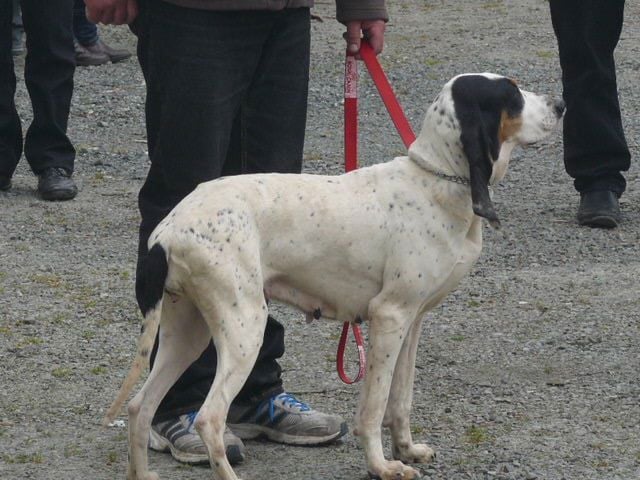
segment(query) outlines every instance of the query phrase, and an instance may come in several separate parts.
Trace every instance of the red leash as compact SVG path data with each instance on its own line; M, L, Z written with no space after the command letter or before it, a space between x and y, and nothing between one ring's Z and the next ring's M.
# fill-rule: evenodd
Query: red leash
M345 171L348 172L357 168L358 105L357 84L358 80L357 61L355 57L347 54L345 62L344 103L344 134L345 156ZM363 39L359 53L371 76L398 132L407 148L416 138L410 125L404 114L402 109L374 52L367 41ZM364 377L366 369L366 357L363 339L360 327L357 323L353 323L353 333L359 356L359 368L356 376L353 380L347 375L344 366L344 359L350 323L345 321L339 343L336 364L339 377L346 384L356 383Z
M375 84L391 118L407 150L416 138L416 137L399 103L387 78L374 52L368 42L363 41L359 52L368 70L371 77Z

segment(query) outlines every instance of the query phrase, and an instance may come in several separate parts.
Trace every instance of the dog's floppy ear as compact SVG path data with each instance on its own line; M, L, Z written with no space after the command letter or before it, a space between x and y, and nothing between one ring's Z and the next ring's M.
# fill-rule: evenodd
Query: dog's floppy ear
M488 187L493 169L493 163L498 157L500 147L498 137L498 133L500 122L500 109L485 103L492 93L486 90L491 88L492 80L479 75L458 77L452 86L452 95L457 116L461 131L460 140L469 164L470 180L473 210L475 214L487 219L493 228L500 228L500 222L490 198Z

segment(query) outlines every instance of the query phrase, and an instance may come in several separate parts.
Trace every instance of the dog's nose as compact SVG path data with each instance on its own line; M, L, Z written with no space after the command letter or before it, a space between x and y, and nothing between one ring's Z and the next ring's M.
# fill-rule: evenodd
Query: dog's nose
M562 99L558 99L554 101L554 105L553 106L556 114L558 118L562 116L566 109L566 105L565 103Z

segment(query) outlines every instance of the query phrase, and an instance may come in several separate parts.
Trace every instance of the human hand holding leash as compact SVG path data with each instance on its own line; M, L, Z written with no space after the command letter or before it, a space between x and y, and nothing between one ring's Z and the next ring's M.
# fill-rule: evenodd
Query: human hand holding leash
M369 42L376 55L382 51L384 42L384 38L385 24L384 20L364 20L362 21L350 21L346 23L347 30L344 36L347 43L347 52L351 55L357 55L360 49L361 39L366 38Z
M138 7L137 0L85 0L87 19L94 23L111 24L115 25L128 24L132 22L136 17L138 13Z

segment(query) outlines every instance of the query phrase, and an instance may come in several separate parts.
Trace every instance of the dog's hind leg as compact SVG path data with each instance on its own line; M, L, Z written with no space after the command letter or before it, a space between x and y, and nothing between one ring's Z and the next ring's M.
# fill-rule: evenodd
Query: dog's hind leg
M412 324L405 339L396 364L385 414L383 425L390 428L392 440L392 452L394 459L407 463L428 463L434 459L434 451L426 445L413 443L410 427L410 416L412 403L416 355L421 332L422 314Z
M158 406L170 388L180 376L201 354L209 343L210 337L209 331L199 312L191 301L183 297L174 303L165 297L160 328L158 349L154 364L149 376L140 391L128 404L129 422L129 463L128 480L154 480L158 478L156 474L148 471L148 463L147 448L151 423Z
M238 289L235 294L226 290L224 298L214 298L210 291L208 296L198 298L207 304L200 305L204 317L210 327L217 353L217 367L215 379L205 401L200 410L195 423L197 429L208 450L214 478L218 480L238 480L226 457L223 436L227 416L230 405L245 383L255 363L263 340L267 319L267 308L265 299L261 288L256 288L253 293L246 288L241 293Z
M408 480L420 477L418 472L399 461L387 461L384 457L381 436L381 429L397 359L415 313L387 301L389 296L383 292L371 301L369 308L369 364L361 393L359 406L356 419L357 429L365 454L368 472L372 478L384 480L394 480L400 478Z

